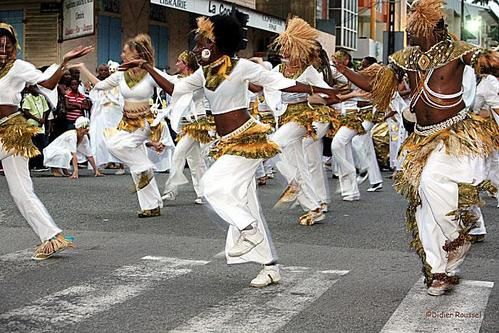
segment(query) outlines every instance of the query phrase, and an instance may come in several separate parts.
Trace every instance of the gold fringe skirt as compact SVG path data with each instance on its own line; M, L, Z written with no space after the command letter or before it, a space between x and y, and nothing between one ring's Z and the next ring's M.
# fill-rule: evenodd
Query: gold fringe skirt
M204 117L194 121L194 122L183 125L179 134L177 135L176 139L177 143L183 137L187 135L191 136L194 140L202 144L210 143L213 139L209 134L209 132L215 131L215 124L213 118Z
M250 118L247 122L231 133L222 137L212 148L210 152L210 156L217 159L226 154L240 156L250 159L266 159L271 158L280 153L280 148L276 143L269 140L267 136L272 130L270 126L259 122L252 118Z
M285 113L280 117L279 122L279 126L282 126L287 123L292 122L297 123L306 128L307 132L307 136L309 136L315 139L317 135L314 127L313 126L313 122L330 123L335 123L337 118L334 112L332 112L332 109L327 106L319 105L314 105L312 110L309 106L307 102L301 102L303 103L290 104L287 108Z
M147 113L141 109L140 114L136 112L128 111L124 111L122 119L118 125L118 130L122 130L131 133L137 130L145 127L147 122L151 130L151 133L150 137L151 141L156 142L160 141L162 134L164 125L162 122L158 125L154 127L151 126L155 119L154 115L148 106Z
M9 119L0 125L0 141L4 150L13 154L23 156L29 158L39 155L40 153L37 148L33 144L32 137L37 134L39 129L37 127L29 125L24 117L20 114Z
M405 157L402 166L402 172L398 173L394 185L395 189L410 201L419 203L418 192L419 185L422 172L427 160L432 152L442 143L445 147L446 153L452 156L467 156L486 157L499 147L499 128L497 124L469 113L468 118L450 127L429 136L423 136L413 133L407 138L400 149L400 154Z

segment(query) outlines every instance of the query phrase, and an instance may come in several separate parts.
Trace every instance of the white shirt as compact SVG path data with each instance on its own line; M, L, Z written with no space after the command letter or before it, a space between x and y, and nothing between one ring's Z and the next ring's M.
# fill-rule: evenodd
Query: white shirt
M124 76L125 72L118 71L114 73L104 80L96 83L93 89L102 90L107 90L112 88L118 86L120 87L120 91L124 99L129 101L138 102L145 101L149 101L154 92L154 89L158 86L152 77L147 73L140 82L131 88L127 84ZM163 75L165 74L159 71L157 72Z
M240 109L245 109L249 106L248 86L250 82L256 85L264 87L264 90L279 90L296 85L296 81L284 78L281 73L271 72L260 65L245 59L239 59L227 78L213 91L204 87L205 83L205 79L203 69L199 68L196 72L180 81L174 88L172 103L176 103L183 96L191 94L197 89L202 88L211 108L212 114L217 115Z
M473 107L473 111L477 113L482 109L490 110L495 108L499 108L499 80L495 77L491 75L487 75L483 77L477 87L475 99Z
M86 135L83 137L80 143L77 143L77 135L76 130L68 130L59 136L51 143L44 149L44 154L52 155L54 151L59 151L61 150L68 151L74 154L76 153L80 153L86 157L93 156L88 136Z

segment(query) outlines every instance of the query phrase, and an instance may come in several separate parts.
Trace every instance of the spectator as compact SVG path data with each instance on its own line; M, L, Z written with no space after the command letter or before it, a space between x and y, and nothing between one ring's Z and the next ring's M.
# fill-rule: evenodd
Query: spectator
M84 115L86 111L90 110L91 106L90 102L84 95L80 93L78 89L80 85L79 79L72 78L70 83L69 90L65 96L65 104L66 126L66 130L74 129L76 119Z
M22 104L22 109L28 124L38 128L38 132L32 139L33 143L37 148L41 153L47 144L47 138L45 132L45 126L44 126L47 113L50 109L48 105L47 101L43 95L40 95L38 88L34 85L27 86L27 94L26 94ZM29 159L29 168L35 171L44 171L43 160L43 155L39 155Z

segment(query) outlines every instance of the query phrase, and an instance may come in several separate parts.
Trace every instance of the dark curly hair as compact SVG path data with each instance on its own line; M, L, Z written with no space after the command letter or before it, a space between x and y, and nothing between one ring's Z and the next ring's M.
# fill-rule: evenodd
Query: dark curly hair
M237 11L232 15L216 15L209 18L212 23L214 28L213 30L215 38L215 42L220 52L229 56L234 56L237 52L245 47L243 36L243 28L246 24L247 20L243 13Z

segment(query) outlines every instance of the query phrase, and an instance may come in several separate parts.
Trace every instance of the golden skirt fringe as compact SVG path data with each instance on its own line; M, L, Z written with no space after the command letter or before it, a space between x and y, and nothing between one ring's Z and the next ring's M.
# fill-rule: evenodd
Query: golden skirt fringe
M151 125L155 118L152 112L150 111L141 117L137 118L129 118L124 114L121 121L118 125L118 130L122 130L131 133L141 128L145 128L146 122L149 124L151 131L150 139L154 142L158 142L161 138L163 130L163 122L153 128Z
M282 126L287 123L292 122L297 123L306 128L307 132L307 136L309 136L315 139L317 138L317 134L315 129L313 126L313 122L329 123L332 121L331 116L332 115L330 107L319 105L314 105L312 110L305 101L302 103L290 104L287 108L285 113L280 117L279 121L279 125Z
M267 136L272 130L270 126L253 120L254 122L248 129L239 134L233 136L226 139L222 138L220 140L210 151L210 156L217 159L226 154L240 156L250 159L266 159L271 158L280 153L280 149L277 143L270 141Z
M418 192L422 171L431 153L442 143L445 147L446 153L452 156L467 156L486 157L499 147L499 130L497 124L471 114L470 117L448 128L426 137L413 133L406 140L400 150L401 156L405 156L402 167L402 171L396 174L394 189L408 199L409 203L406 213L406 225L413 238L409 245L416 250L423 263L423 272L425 276L427 286L431 285L433 278L430 265L426 261L426 256L420 239L415 216L417 207L421 204ZM448 252L464 242L468 233L475 225L477 218L473 213L473 206L480 205L479 194L479 189L495 190L489 181L476 186L469 184L458 184L459 195L458 200L458 209L447 215L454 216L463 228L459 237L454 241L447 243L444 248Z
M201 118L193 122L183 125L180 132L176 137L176 141L179 142L181 138L187 135L191 136L194 140L202 144L206 144L214 140L209 134L210 131L215 131L215 126L214 122L207 118Z
M63 234L59 233L59 234L52 238L43 242L39 245L37 247L34 255L34 259L41 260L48 258L54 254L62 251L67 248L74 248L73 243L69 240L65 238Z
M2 143L3 149L7 152L11 152L15 155L18 155L29 158L39 155L40 153L36 147L32 144L32 137L37 134L39 129L37 127L29 125L26 120L21 114L10 119L1 125L0 126L0 142Z
M389 152L390 144L389 128L387 122L381 122L383 123L378 123L372 128L371 132L374 148L378 163L380 167L389 167L390 163L390 156Z

